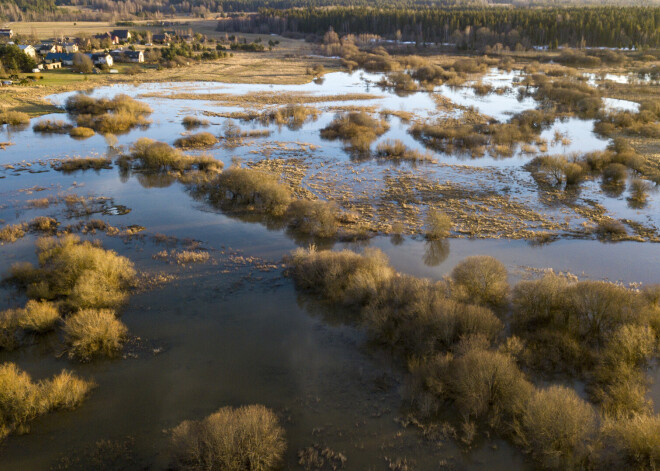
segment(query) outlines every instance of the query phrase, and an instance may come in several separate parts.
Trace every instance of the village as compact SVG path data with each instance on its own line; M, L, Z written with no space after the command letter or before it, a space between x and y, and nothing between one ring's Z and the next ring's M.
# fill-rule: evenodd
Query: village
M17 34L10 28L0 28L0 62L5 73L13 72L36 73L66 68L81 73L119 73L112 67L119 63L130 64L141 64L145 62L145 55L152 53L150 62L154 62L162 55L154 50L176 44L185 44L184 49L204 50L198 45L193 49L192 44L205 42L206 38L199 34L192 35L192 31L170 30L153 33L149 31L133 32L127 29L116 29L92 35L67 36L63 34L44 40ZM6 78L1 83L6 86L14 83Z

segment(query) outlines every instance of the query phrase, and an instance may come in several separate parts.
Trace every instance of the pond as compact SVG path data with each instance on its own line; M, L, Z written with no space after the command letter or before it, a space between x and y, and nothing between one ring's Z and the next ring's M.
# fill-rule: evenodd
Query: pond
M208 152L229 166L233 158L296 157L347 176L356 171L369 177L379 189L390 166L371 161L355 162L340 142L322 140L318 132L332 120L337 106L354 105L414 113L417 120L430 120L442 115L428 91L401 96L376 86L382 74L329 73L322 84L278 86L207 83L166 83L102 87L90 95L112 97L122 92L145 101L154 109L151 126L120 135L112 151L102 135L78 142L67 135L41 135L29 129L4 129L2 139L15 144L0 152L0 164L15 164L0 172L0 219L11 224L41 215L57 217L63 225L98 216L117 227L144 226L145 232L135 237L90 236L133 260L140 272L172 274L175 281L131 297L121 316L132 336L124 359L81 364L68 361L54 341L0 354L0 361L14 361L38 380L67 368L94 379L98 387L78 410L47 415L32 423L30 434L9 437L0 446L2 470L51 469L75 455L81 459L70 468L85 469L98 441L125 443L121 469L167 469L166 431L183 420L201 418L226 405L263 404L276 411L287 433L286 469L298 469L298 450L317 445L345 454L347 470L388 469L388 460L406 459L417 469L521 470L533 469L524 456L505 442L493 438L476 444L469 453L450 440L439 443L423 438L418 429L399 425L406 412L404 368L387 353L372 347L361 329L339 322L334 315L300 297L282 269L281 258L299 245L284 231L232 217L192 198L183 185L172 181L161 184L123 176L115 169L64 174L49 169L48 159L116 153L142 136L171 143L183 133L182 117L239 110L210 99L171 99L171 93L234 94L305 92L313 95L374 94L376 98L347 103L342 100L313 103L322 110L319 118L297 129L240 122L242 129L271 129L270 138L252 139L237 148L216 147ZM660 282L660 244L637 242L608 243L564 237L548 245L534 245L525 240L458 238L434 244L410 235L395 243L390 236L381 235L358 243L336 243L333 247L360 250L367 246L382 248L398 271L439 280L467 255L491 254L506 264L512 283L547 268L574 273L582 278L606 279L627 284ZM544 205L524 165L533 157L517 152L514 156L474 158L435 153L436 164L402 168L429 178L505 191L538 210L564 218L564 210ZM519 100L512 84L516 74L491 71L484 80L511 91L479 97L469 88L437 87L436 91L462 106L471 106L503 122L513 113L536 107L532 99ZM557 131L567 141L550 144L547 152L561 154L605 149L609 141L594 135L592 122L575 118L557 122L542 135L550 142ZM656 194L645 208L631 209L626 203L626 192L613 196L604 195L596 181L585 185L579 197L600 204L612 215L660 225ZM193 239L211 253L211 263L189 267L170 265L152 257L165 247L184 247ZM0 246L0 273L5 273L15 261L35 261L34 238L31 234L13 244ZM83 216L68 213L61 200L67 193L106 198L101 213ZM413 149L426 150L407 133L410 123L391 116L389 131L373 144L397 138ZM0 310L23 303L22 297L6 286L0 287ZM218 135L227 119L212 116L207 130ZM29 199L51 197L54 202L48 207L30 207ZM55 104L62 105L69 94L50 97ZM272 267L266 270L244 259L252 258ZM656 386L651 393L657 408L660 392ZM154 235L164 234L171 238L166 246ZM40 119L68 119L62 113Z

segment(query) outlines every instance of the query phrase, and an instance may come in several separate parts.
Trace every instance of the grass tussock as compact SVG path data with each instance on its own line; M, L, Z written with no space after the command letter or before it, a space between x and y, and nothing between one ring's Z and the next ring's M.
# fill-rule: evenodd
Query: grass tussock
M44 333L54 329L56 324L60 318L59 311L54 303L43 301L29 300L24 308L14 309L4 313L5 318L11 318L11 323L16 327L31 332L40 333Z
M280 182L278 177L268 173L256 170L248 169L237 166L233 166L220 174L206 188L211 202L230 209L250 211L277 216L282 216L286 211L292 199L291 193L288 187Z
M61 171L65 173L70 173L81 170L87 170L91 169L95 170L110 169L112 162L110 158L106 157L75 157L58 161L54 164L53 168L58 171Z
M0 365L0 440L12 433L26 433L29 429L29 422L34 419L52 410L64 409L69 410L78 406L87 396L95 384L79 378L70 372L64 371L49 380L34 382L26 372L22 371L13 363L5 363Z
M216 144L217 144L218 140L214 135L208 132L203 132L184 136L175 140L174 145L176 147L184 149L196 149L207 148L211 147Z
M434 162L432 155L407 148L403 142L399 140L387 140L376 147L376 157L379 159L396 162L408 162L412 163L427 162Z
M90 128L84 127L77 127L73 128L69 131L69 135L73 138L78 139L86 139L91 137L96 134L94 130Z
M5 111L0 114L0 125L7 124L13 126L22 126L30 124L30 116L26 113L14 111Z
M82 309L66 318L64 328L65 339L67 344L69 357L85 361L100 357L114 357L118 355L126 338L127 330L126 326L116 318L114 311L107 309Z
M252 405L238 408L224 407L200 421L184 421L171 431L171 445L172 467L177 470L242 471L272 471L280 465L286 446L284 431L279 425L276 415L264 406Z
M124 167L132 167L133 169L145 172L183 172L192 170L196 170L200 172L217 172L222 169L224 164L210 156L205 155L193 156L187 155L163 142L155 141L148 138L140 138L132 146L129 153L120 159L119 164Z
M102 98L96 99L83 94L76 94L66 100L65 107L68 113L75 116L78 126L92 129L102 134L116 134L126 132L137 126L145 126L150 124L146 117L152 113L152 109L146 104L123 94L118 95L111 99Z
M81 242L79 238L73 235L66 235L59 238L42 238L37 241L38 267L28 264L14 264L11 271L13 279L26 288L29 298L56 301L61 301L64 307L71 310L86 308L114 308L123 303L127 296L127 291L135 276L135 270L132 263L126 258L87 241Z
M332 140L336 139L340 139L349 144L351 148L359 152L364 153L368 152L373 141L379 136L385 133L389 127L386 121L377 119L364 112L350 112L350 113L338 115L328 126L321 130L321 137Z
M73 125L65 121L61 120L43 120L38 122L33 125L33 131L40 133L67 134L73 129Z
M196 129L196 128L209 126L209 121L204 119L198 118L194 116L187 116L183 118L182 123L185 129L189 130Z
M315 121L321 113L317 108L307 106L291 104L266 113L266 114L261 117L262 124L269 124L273 122L281 126L283 125L293 130L300 129L305 122Z

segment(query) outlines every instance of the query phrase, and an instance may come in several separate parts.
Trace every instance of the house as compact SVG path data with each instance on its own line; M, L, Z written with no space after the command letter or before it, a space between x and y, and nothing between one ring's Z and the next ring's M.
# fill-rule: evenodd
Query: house
M109 40L112 45L114 45L119 44L120 40L117 36L114 35L109 32L104 33L93 36L100 41L102 41Z
M61 69L62 65L62 62L52 62L48 63L44 63L43 65L43 68L47 70Z
M125 42L130 40L131 38L131 34L129 30L114 30L110 32L111 35L117 37L120 42Z
M79 51L79 47L77 43L73 42L68 42L63 44L63 46L64 52L69 53L75 53Z
M7 38L11 39L12 38L14 34L12 29L6 28L0 28L0 38Z
M44 42L46 43L42 43L36 47L37 52L41 55L43 56L49 53L55 53L62 52L62 47L59 45L52 43L48 43Z
M48 53L45 57L45 61L47 64L51 64L59 62L63 65L68 66L73 66L74 53Z
M113 58L116 62L125 62L144 63L144 55L143 51L139 51L125 50L118 49L112 51L110 53Z
M104 53L95 53L91 54L87 54L91 59L94 65L103 65L112 66L114 62L113 58L110 54Z
M36 52L35 48L31 45L18 45L19 48L23 53L32 58L36 58Z
M160 34L153 34L152 39L154 43L165 44L169 44L171 37L168 33L164 32L166 33Z

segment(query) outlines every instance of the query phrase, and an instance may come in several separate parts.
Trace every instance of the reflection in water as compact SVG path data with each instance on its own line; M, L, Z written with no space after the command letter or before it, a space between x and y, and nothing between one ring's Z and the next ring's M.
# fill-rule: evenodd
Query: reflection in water
M423 261L426 266L432 267L437 266L446 260L449 255L450 245L449 240L443 239L441 240L432 240L426 241Z

